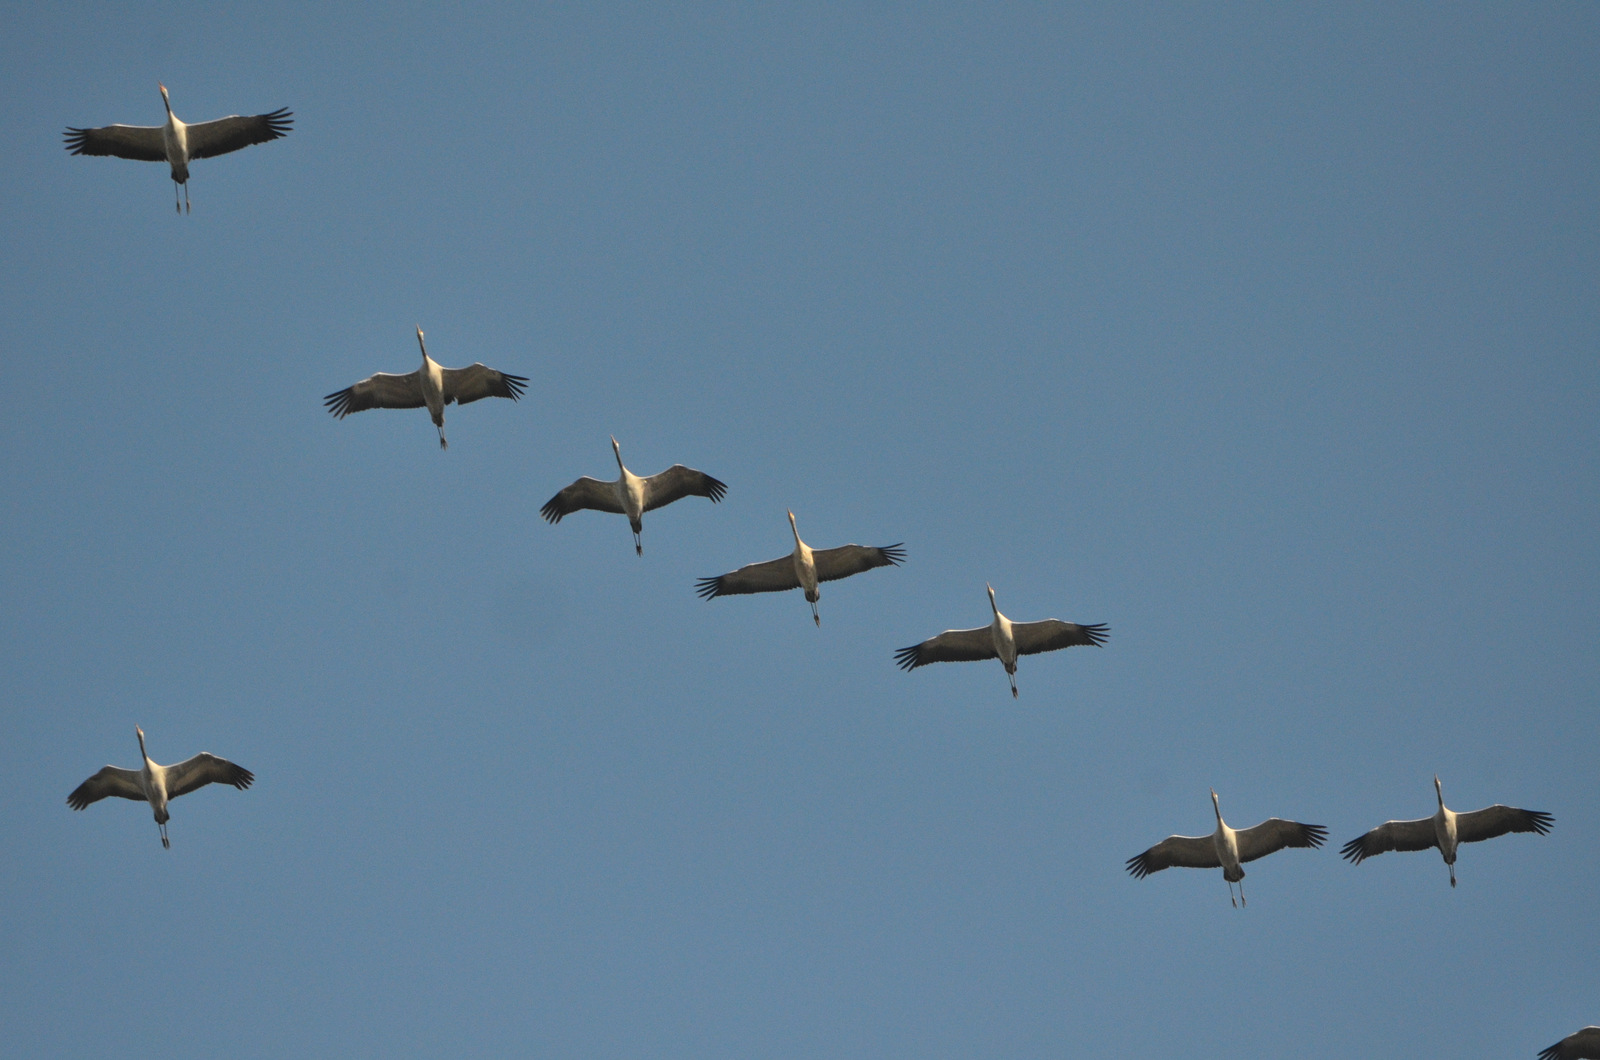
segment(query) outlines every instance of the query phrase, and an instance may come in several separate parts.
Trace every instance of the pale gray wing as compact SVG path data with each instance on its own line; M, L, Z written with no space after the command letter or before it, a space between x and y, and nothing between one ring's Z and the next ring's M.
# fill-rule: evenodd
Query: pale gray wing
M1320 847L1327 837L1327 830L1324 826L1306 824L1277 818L1273 818L1247 829L1236 831L1239 859L1242 863L1251 861L1288 847Z
M768 561L750 564L730 573L715 577L700 578L695 590L704 600L723 595L747 594L790 590L801 586L796 574L792 555Z
M1012 630L1018 653L1024 655L1056 650L1069 647L1086 645L1099 646L1106 642L1109 628L1103 624L1081 625L1048 618L1042 621L1022 623L1013 623Z
M83 810L89 805L104 798L113 796L138 801L146 801L141 772L107 765L76 788L67 798L68 805L74 810Z
M277 139L287 134L292 126L292 114L286 107L269 113L252 116L231 116L211 121L188 125L187 130L188 153L192 159L212 157L234 151L244 147Z
M580 478L551 498L541 509L541 515L552 524L558 523L563 517L579 510L589 509L620 514L624 514L624 509L618 500L614 483L602 481L586 476Z
M896 650L895 660L902 669L909 671L919 666L937 662L982 660L996 657L990 626L973 629L946 631L917 645Z
M167 161L162 127L143 127L118 124L99 128L67 128L65 135L65 148L73 155L112 156L135 160L152 161Z
M1429 818L1409 821L1390 821L1345 844L1341 851L1342 856L1357 865L1365 858L1389 851L1413 851L1431 848L1437 845L1433 819Z
M1126 870L1136 878L1143 878L1152 873L1171 867L1220 868L1221 863L1217 856L1213 836L1191 837L1174 835L1127 861Z
M374 408L403 409L423 407L425 403L418 370L404 375L378 373L343 390L327 395L324 400L329 412L339 419L356 412Z
M724 483L704 473L679 464L643 480L643 511L647 512L661 507L687 496L704 496L716 503L725 495L727 488Z
M1582 1029L1540 1052L1538 1060L1600 1060L1600 1026L1590 1026Z
M1553 816L1545 812L1520 809L1497 804L1491 807L1457 814L1457 830L1458 842L1477 842L1514 832L1547 834L1553 823Z
M442 369L442 389L445 403L455 402L462 405L488 397L500 397L518 400L522 394L528 381L526 377L511 375L487 367L479 362L465 369Z
M229 784L241 790L247 789L255 779L251 772L227 760L202 752L178 764L167 767L167 789L169 798L175 798L214 782Z
M901 544L882 547L868 547L851 544L836 548L812 551L818 581L830 581L840 579L878 567L897 565L904 559L904 550Z

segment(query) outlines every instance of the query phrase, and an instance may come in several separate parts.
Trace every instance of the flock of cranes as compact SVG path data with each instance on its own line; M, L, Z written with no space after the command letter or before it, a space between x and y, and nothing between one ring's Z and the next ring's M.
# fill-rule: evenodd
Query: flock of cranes
M173 114L167 89L159 84L167 120L162 126L68 127L65 139L69 153L169 163L178 213L189 210L189 162L284 137L293 125L289 109L187 125ZM429 357L422 328L416 328L422 365L405 375L378 373L323 398L327 409L336 418L371 409L427 408L445 450L444 410L451 402L462 406L491 396L519 400L529 380L476 363L461 369L445 368ZM1237 831L1223 821L1218 793L1210 791L1216 826L1207 836L1171 836L1128 860L1125 869L1137 879L1171 867L1221 869L1234 907L1244 906L1244 864L1286 848L1320 848L1328 836L1326 827L1277 818ZM999 612L993 587L986 586L992 617L988 625L944 632L894 653L895 660L906 672L931 663L999 659L1017 698L1016 668L1019 657L1076 646L1103 646L1110 630L1103 624L1085 625L1053 619L1016 623ZM801 589L820 629L819 585L882 567L899 566L905 557L903 544L873 547L850 544L816 551L801 539L793 510L787 513L795 547L790 554L698 580L696 591L703 599ZM1455 888L1458 845L1516 833L1546 834L1554 822L1551 814L1498 805L1460 814L1445 807L1439 777L1434 777L1438 809L1428 818L1387 822L1344 844L1341 855L1355 865L1381 852L1439 849ZM610 438L620 477L609 481L582 476L555 494L540 510L551 525L584 508L628 516L637 555L642 557L642 515L690 496L720 502L728 491L725 482L680 464L644 478L624 466L616 438ZM255 775L233 762L203 752L170 767L157 764L147 755L143 730L135 727L143 766L133 770L107 765L73 789L66 802L77 811L110 796L149 803L164 848L168 848L169 801L215 782L248 790ZM1591 1025L1540 1052L1540 1060L1600 1060L1600 1028Z

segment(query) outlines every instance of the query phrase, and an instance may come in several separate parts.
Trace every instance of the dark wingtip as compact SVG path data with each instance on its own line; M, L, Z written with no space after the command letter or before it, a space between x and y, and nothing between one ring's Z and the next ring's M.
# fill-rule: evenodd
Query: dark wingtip
M1126 871L1136 879L1143 879L1151 873L1146 862L1144 853L1126 860Z
M897 665L902 669L908 672L917 666L920 645L915 645L896 650L894 655Z
M697 580L695 592L703 599L708 600L720 595L720 576L714 577L705 577Z
M1109 634L1109 626L1103 623L1082 626L1092 646L1103 646L1107 641Z
M1315 848L1320 848L1327 838L1328 832L1326 827L1318 825L1301 825L1310 847Z
M1364 849L1364 837L1359 837L1346 843L1341 849L1341 856L1353 864L1358 864L1365 859L1366 855Z
M505 373L501 373L507 385L508 395L513 401L518 401L525 391L528 382L528 378Z
M1551 814L1540 811L1527 811L1531 824L1536 834L1547 835L1555 820Z
M1538 1060L1560 1060L1561 1054L1562 1043L1559 1042L1541 1051L1538 1055Z
M559 522L564 514L557 505L555 500L553 499L540 509L541 516L549 523L553 525Z
M880 553L893 565L899 565L905 558L904 542L888 546L884 546L879 549Z
M719 503L726 494L727 490L726 484L712 477L707 476L708 482L708 495L710 500L714 503Z
M235 767L238 768L238 773L233 782L236 787L241 790L248 789L252 784L254 780L254 774L250 771L241 767Z
M326 395L323 400L329 412L337 418L343 418L349 414L349 406L353 388L346 389Z

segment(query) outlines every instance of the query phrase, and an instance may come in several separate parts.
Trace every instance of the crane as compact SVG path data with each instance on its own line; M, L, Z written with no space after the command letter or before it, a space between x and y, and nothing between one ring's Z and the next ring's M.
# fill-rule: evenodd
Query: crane
M1355 864L1383 852L1421 850L1437 847L1449 870L1451 887L1456 887L1455 865L1459 844L1486 840L1513 832L1548 833L1554 819L1549 813L1520 809L1497 804L1480 810L1458 813L1447 808L1443 802L1441 781L1434 775L1438 809L1430 818L1406 821L1390 821L1345 844L1341 852L1343 857Z
M249 116L234 115L203 123L185 124L173 114L166 85L157 82L167 114L165 125L150 127L117 124L96 128L67 127L64 146L73 155L114 156L138 161L168 162L175 187L175 207L180 214L189 209L188 190L189 164L192 160L217 156L285 136L292 127L292 112L283 108L264 114ZM179 207L177 194L180 184L183 188L183 204Z
M814 622L820 628L820 618L817 608L819 582L837 580L878 567L897 565L905 558L902 544L880 547L868 547L852 544L816 552L805 544L798 534L794 513L790 509L788 517L795 542L794 551L788 556L768 561L750 564L728 574L699 579L696 591L704 599L727 595L785 591L802 587L813 612Z
M497 371L479 363L460 369L444 368L430 358L426 350L423 332L419 325L416 330L423 362L416 371L403 375L377 373L343 390L326 395L324 402L330 413L340 420L349 414L374 408L407 409L427 406L438 433L441 449L449 448L444 432L444 407L452 402L463 405L488 397L519 399L525 389L527 378Z
M622 514L628 517L635 541L637 555L642 556L642 514L689 496L702 496L719 503L727 489L726 484L700 471L677 464L653 476L643 477L634 474L623 465L617 440L612 435L611 440L620 475L616 481L604 481L586 476L581 477L557 493L541 509L541 516L554 526L566 516L583 509Z
M1013 697L1018 695L1015 677L1017 659L1021 655L1033 654L1081 645L1101 646L1105 643L1109 630L1105 624L1083 625L1053 619L1015 624L998 611L992 586L986 585L993 616L991 625L965 630L948 630L919 644L897 650L895 656L897 663L906 671L935 662L966 661L999 658L1009 678Z
M1218 797L1214 789L1210 792L1217 824L1213 835L1196 837L1174 835L1127 861L1126 870L1137 879L1170 867L1221 868L1233 902L1233 883L1240 884L1235 909L1246 903L1241 884L1245 874L1241 865L1288 847L1319 848L1328 835L1325 827L1276 818L1271 818L1251 828L1236 830L1228 826L1221 817Z
M163 766L152 761L146 752L144 731L135 726L143 764L140 769L126 769L107 765L77 787L67 798L68 805L77 812L104 798L112 796L149 803L158 827L163 848L171 849L167 828L169 801L213 782L229 784L241 790L249 788L255 778L252 773L232 762L203 752L175 765Z

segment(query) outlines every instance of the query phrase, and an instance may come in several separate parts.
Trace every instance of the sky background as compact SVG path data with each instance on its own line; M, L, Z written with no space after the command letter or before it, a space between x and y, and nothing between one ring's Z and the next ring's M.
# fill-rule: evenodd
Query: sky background
M9 1056L66 1057L167 1045L195 1055L680 1057L1527 1056L1599 1016L1600 728L1600 9L1592 5L806 6L120 6L4 4L0 49L0 380L13 399L0 427L0 672L4 677L0 1021ZM64 127L161 122L160 79L187 122L292 107L288 138L193 166L191 216L175 217L166 166L66 154ZM330 418L321 397L376 371L412 371L417 324L444 365L481 362L531 378L526 398L449 409L445 453L422 410ZM1210 786L1236 827L1277 815L1328 826L1329 845L1252 863L1238 911L1215 870L1129 878L1123 861L1170 834L1211 831ZM1336 848L1384 820L1431 814L1435 772L1456 810L1500 802L1554 813L1554 832L1465 847L1453 892L1437 853L1390 854L1352 868ZM998 662L896 670L892 650L988 618L987 581L1010 617L1109 623L1110 644L1022 659L1014 702ZM788 507L811 545L906 543L907 563L823 587L820 631L799 593L699 601L693 581L789 551ZM250 792L214 787L175 802L167 852L145 806L112 799L73 815L64 797L104 763L137 766L136 724L161 763L212 750L256 772ZM642 560L621 517L585 512L548 527L537 508L578 475L614 476L609 434L639 474L683 461L729 483L720 506L695 498L645 516Z

